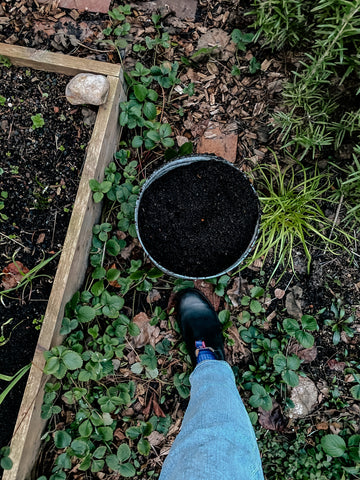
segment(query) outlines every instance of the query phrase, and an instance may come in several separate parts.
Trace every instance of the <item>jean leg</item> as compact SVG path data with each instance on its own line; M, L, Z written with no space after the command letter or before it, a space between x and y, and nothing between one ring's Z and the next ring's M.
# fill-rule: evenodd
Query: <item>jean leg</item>
M259 452L254 431L247 413L236 387L233 373L229 364L224 361L209 360L199 363L190 377L191 387L191 395L189 404L184 417L181 430L174 442L164 463L159 480L264 480Z

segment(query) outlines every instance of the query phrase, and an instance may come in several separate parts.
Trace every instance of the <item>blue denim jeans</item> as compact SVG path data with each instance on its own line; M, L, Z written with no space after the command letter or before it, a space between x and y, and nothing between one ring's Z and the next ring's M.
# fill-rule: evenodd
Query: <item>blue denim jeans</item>
M174 442L164 463L159 480L264 480L260 456L254 431L247 413L237 390L233 373L229 364L224 361L208 360L198 364L190 377L191 387L191 395L189 404L184 417L181 430Z

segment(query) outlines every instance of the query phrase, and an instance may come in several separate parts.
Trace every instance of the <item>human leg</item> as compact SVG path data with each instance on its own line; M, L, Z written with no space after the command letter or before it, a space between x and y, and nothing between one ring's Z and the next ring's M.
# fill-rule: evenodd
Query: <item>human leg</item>
M190 401L185 414L181 430L174 443L164 464L159 480L262 480L263 476L260 457L253 428L237 389L234 376L230 366L225 361L220 322L208 300L198 291L190 290L183 294L179 302L178 317L179 324L195 369L190 377L191 389ZM203 355L196 356L199 352L195 350L195 343L200 340L204 342L214 360L206 360L196 364Z
M166 459L159 480L262 480L263 476L259 452L253 428L247 413L237 390L233 373L230 367L225 361L209 360L200 363L195 369L190 378L191 386L191 398L185 414L181 430L174 442Z

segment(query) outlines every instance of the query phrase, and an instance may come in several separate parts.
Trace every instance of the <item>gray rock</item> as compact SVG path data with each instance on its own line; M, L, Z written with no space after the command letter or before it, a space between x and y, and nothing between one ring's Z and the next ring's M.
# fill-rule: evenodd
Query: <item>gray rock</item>
M69 102L74 105L86 104L97 105L101 105L105 103L107 99L110 85L108 80L105 76L86 73L81 73L72 78L66 87L66 97Z
M307 377L299 377L299 385L293 388L291 394L291 399L294 403L294 408L289 410L289 418L299 418L307 416L315 407L318 403L318 391L316 385Z

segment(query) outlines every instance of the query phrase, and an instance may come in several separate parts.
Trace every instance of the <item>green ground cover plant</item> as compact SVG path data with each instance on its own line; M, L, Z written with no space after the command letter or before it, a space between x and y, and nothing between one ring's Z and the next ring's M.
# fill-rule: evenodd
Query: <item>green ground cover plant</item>
M179 154L192 153L191 141L176 149L174 142L174 130L168 121L167 109L183 109L173 105L175 87L181 84L186 99L194 93L194 83L180 84L182 65L197 65L189 55L188 63L165 60L162 53L171 46L170 36L163 31L161 16L153 15L151 21L156 33L145 38L132 49L145 55L126 74L129 90L128 100L120 105L120 122L125 131L124 140L101 181L90 180L94 203L103 202L101 220L93 226L88 275L81 290L75 294L66 307L60 333L66 337L62 345L56 346L46 353L45 372L53 377L46 385L41 417L50 421L43 438L45 449L57 451L51 470L37 480L60 480L68 478L75 467L77 474L92 478L101 473L115 477L158 478L158 470L146 463L153 453L151 434L166 435L177 420L171 417L190 395L190 360L173 316L174 307L164 301L154 307L147 301L156 290L167 297L183 288L194 286L194 282L172 279L147 263L136 241L134 214L137 199L145 179L145 167L163 157L168 160ZM343 345L341 333L351 342L354 338L352 310L338 301L328 312L307 310L295 319L280 300L275 308L275 320L269 320L268 309L274 300L274 290L262 271L253 275L250 287L242 289L238 307L232 308L231 285L239 277L237 272L204 282L220 299L219 315L228 352L232 353L241 343L249 352L249 357L232 363L237 384L256 429L267 479L284 479L284 471L294 479L340 479L357 478L360 468L358 431L352 415L342 415L360 395L360 373L351 353L351 343ZM272 251L274 260L267 258L274 276L281 271L293 271L293 249L303 247L309 271L315 248L340 251L339 235L346 235L325 216L323 205L333 193L352 205L358 181L356 172L335 191L328 173L297 163L292 156L289 166L282 161L282 156L274 154L275 165L262 164L254 171L255 187L259 191L263 212L263 221L260 239L248 264ZM294 347L308 351L319 346L343 365L343 373L334 372L323 365L330 390L314 415L302 421L293 420L271 431L264 428L261 417L264 413L270 416L278 403L282 419L294 405L290 394L305 376L317 381L308 365ZM313 18L306 15L314 8L307 2L280 2L274 11L280 24L273 24L275 43L297 45L299 38L308 43L301 30ZM131 7L125 5L111 11L106 43L115 46L121 59L121 50L129 46L129 39ZM144 342L140 347L133 347L141 332L135 317L147 309L150 327L157 327L163 336L157 343ZM252 33L233 29L233 40L241 53L257 40ZM317 416L330 408L333 413L326 430L316 429ZM294 143L295 153L302 161L318 151ZM11 454L6 446L0 450L2 468L11 468ZM153 395L158 403L155 411L142 414ZM254 3L264 12L264 23L269 16L265 11L270 2ZM287 8L286 24L281 23L281 8ZM143 391L144 405L138 403L139 391ZM338 419L338 433L329 433ZM331 339L330 344L324 344L320 334ZM252 74L260 73L255 59ZM290 21L300 15L298 25ZM345 383L344 375L353 377Z

